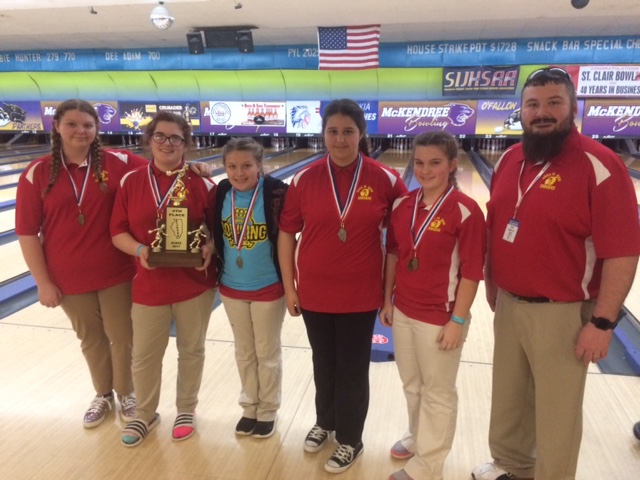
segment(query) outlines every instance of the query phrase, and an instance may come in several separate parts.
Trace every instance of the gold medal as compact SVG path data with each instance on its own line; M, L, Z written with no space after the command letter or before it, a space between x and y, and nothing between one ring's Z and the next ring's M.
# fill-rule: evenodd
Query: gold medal
M408 265L408 270L411 271L415 271L418 269L419 263L418 259L415 257L413 257L410 261Z
M236 265L237 263L238 268L242 268L243 266L243 261L241 257L239 255L236 260Z
M343 227L341 227L338 232L338 236L339 238L342 242L346 242L347 238L347 232L345 228Z
M77 218L79 224L83 226L85 223L85 218L83 214L81 213L80 212Z

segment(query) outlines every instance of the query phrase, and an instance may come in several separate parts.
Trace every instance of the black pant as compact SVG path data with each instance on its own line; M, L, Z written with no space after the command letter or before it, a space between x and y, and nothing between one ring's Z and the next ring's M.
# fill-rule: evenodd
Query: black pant
M361 440L369 402L369 368L374 327L378 311L346 313L342 314L311 312L303 309L302 313L313 355L314 380L316 389L316 423L325 430L335 430L337 443L356 446Z

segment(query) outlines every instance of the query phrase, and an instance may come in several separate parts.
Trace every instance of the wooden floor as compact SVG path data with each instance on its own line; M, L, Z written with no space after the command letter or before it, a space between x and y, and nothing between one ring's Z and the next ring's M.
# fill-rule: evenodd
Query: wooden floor
M171 428L175 414L176 350L173 338L165 355L163 387L159 411L164 419L141 446L129 449L120 445L121 421L114 414L96 429L84 430L81 419L94 393L79 344L62 310L33 305L0 321L0 480L130 480L287 480L292 479L319 480L336 478L321 468L334 447L328 446L316 455L303 452L302 441L315 419L311 353L302 319L287 316L283 329L284 374L283 401L275 436L265 440L234 436L234 427L242 412L237 403L240 387L234 359L232 334L222 307L214 310L207 336L207 358L197 414L198 432L192 439L177 443L171 442ZM579 480L632 480L640 477L640 443L632 435L632 425L640 419L640 378L601 374L596 366L590 366L584 413L585 424L578 474ZM492 316L485 302L482 283L472 313L472 325L463 352L458 382L460 400L457 435L445 468L445 480L469 480L472 468L490 459L487 442L491 389ZM389 457L389 448L406 429L405 404L395 362L371 363L371 403L364 434L364 453L351 469L337 477L344 480L381 480L404 465ZM469 180L477 188L476 179Z

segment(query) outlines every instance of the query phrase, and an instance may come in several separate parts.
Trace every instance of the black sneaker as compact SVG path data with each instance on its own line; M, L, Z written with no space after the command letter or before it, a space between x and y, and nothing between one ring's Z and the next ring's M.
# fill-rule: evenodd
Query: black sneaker
M316 424L309 432L306 437L304 443L304 450L310 453L316 453L321 450L329 438L331 432L323 429Z
M332 473L341 473L348 469L363 451L363 443L360 442L354 447L342 443L333 454L326 462L324 466L325 471Z
M275 420L273 421L257 421L253 429L252 436L255 438L267 438L272 436L275 432Z
M237 424L235 429L235 433L239 435L251 435L253 432L257 422L257 420L246 417L243 416Z

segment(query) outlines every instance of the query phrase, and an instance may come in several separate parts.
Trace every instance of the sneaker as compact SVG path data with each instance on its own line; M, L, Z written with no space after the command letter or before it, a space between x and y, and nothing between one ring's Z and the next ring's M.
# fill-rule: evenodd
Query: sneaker
M471 475L474 480L515 480L516 477L502 469L498 467L492 463L487 463L487 464L477 467L473 470Z
M276 421L256 421L252 434L253 438L268 438L272 436L275 432L275 426Z
M235 433L239 435L251 435L258 420L242 416L235 428Z
M95 396L90 406L84 415L83 424L85 428L92 428L96 427L102 423L108 414L113 408L113 395L111 394L105 396Z
M325 471L332 473L341 473L348 469L363 451L363 443L360 442L354 447L342 443L325 463L324 467Z
M316 424L309 432L306 437L304 443L304 450L310 453L316 453L321 450L329 438L331 432L323 429Z
M129 395L119 396L120 406L120 416L123 422L129 422L135 419L136 417L137 402L136 397L134 393Z
M390 453L393 458L403 460L408 459L414 456L414 453L407 450L399 440L390 448Z

